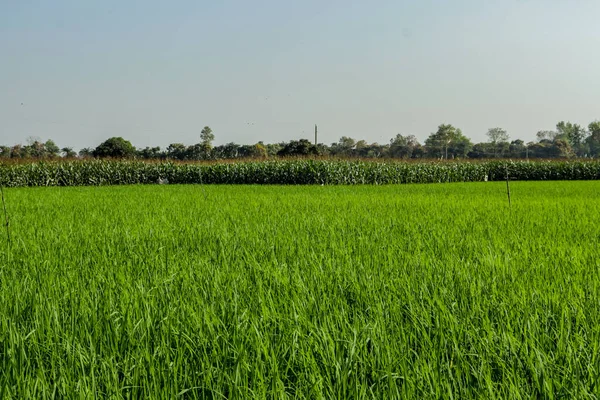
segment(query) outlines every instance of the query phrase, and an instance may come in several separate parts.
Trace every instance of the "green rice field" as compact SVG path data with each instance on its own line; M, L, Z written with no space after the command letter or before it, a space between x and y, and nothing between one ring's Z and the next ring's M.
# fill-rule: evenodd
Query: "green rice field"
M11 241L2 225L0 234L0 398L223 399L261 398L335 399L354 398L377 399L469 399L598 399L600 388L600 181L512 182L510 208L504 182L366 186L283 186L147 185L90 187L4 188Z

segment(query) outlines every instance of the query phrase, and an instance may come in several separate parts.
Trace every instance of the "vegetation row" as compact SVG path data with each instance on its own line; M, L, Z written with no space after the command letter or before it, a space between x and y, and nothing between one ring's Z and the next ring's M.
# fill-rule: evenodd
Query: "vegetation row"
M273 158L310 155L378 159L394 158L407 159L446 159L549 158L598 158L600 154L600 121L591 122L587 127L571 122L560 121L556 125L556 130L536 132L536 141L526 142L520 139L511 139L509 133L504 129L498 127L489 129L486 134L489 140L481 143L474 143L460 129L448 124L442 124L421 143L416 136L398 134L387 143L369 143L365 140L359 140L346 136L329 145L317 142L317 129L315 125L315 141L311 142L305 138L288 142L245 144L229 143L213 146L215 136L210 126L205 126L200 133L200 142L195 144L171 143L164 149L157 147L136 148L132 143L121 137L110 137L95 148L85 148L77 152L70 147L59 148L52 139L44 142L40 139L30 138L27 145L18 144L11 147L0 145L0 159L32 160L66 158L117 158L167 160L212 160L258 158Z
M380 162L357 160L333 160L295 159L283 160L252 161L233 163L192 164L166 162L151 163L140 161L114 160L96 160L53 162L41 162L21 164L0 164L0 185L7 187L40 186L77 186L167 183L174 184L323 184L327 185L348 184L385 184L462 182L512 180L542 181L547 180L600 180L600 161L586 160L546 161L489 161L476 163L462 162Z

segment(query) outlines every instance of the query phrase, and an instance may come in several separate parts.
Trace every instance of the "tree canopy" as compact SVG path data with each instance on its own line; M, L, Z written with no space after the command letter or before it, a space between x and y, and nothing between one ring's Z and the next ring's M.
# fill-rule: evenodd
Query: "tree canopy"
M92 153L94 157L101 157L124 158L132 157L137 153L134 147L130 142L126 140L121 137L111 137L102 143L94 149Z
M556 124L556 130L541 130L536 133L536 140L526 143L519 138L509 142L510 137L507 131L501 127L489 128L487 132L488 141L474 144L460 129L450 124L442 124L421 144L415 135L397 134L384 144L370 143L363 139L357 139L344 135L330 145L321 143L315 144L305 138L292 140L288 142L244 144L230 143L213 146L215 135L210 127L206 126L201 130L200 141L194 144L187 144L176 142L169 144L164 150L157 146L136 149L130 142L122 137L110 137L95 148L83 148L77 153L70 147L58 147L54 141L30 137L25 145L0 146L0 158L33 159L53 159L61 157L70 158L76 157L85 158L96 157L185 160L206 160L252 158L261 158L283 156L330 156L350 158L433 158L442 159L465 158L507 158L600 157L600 121L593 121L586 126L568 121L561 121Z

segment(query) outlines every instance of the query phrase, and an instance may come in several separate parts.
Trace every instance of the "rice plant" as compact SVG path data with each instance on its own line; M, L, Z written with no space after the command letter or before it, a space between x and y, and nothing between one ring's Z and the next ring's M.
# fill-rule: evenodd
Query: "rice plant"
M51 167L78 170L82 180L112 176L101 169L121 169L120 179L169 179L169 185L91 187L5 188L6 206L11 221L12 247L0 240L0 398L416 398L597 398L599 393L600 347L600 182L511 182L512 206L508 213L505 182L458 183L433 185L273 186L174 185L180 178L195 180L199 170L207 181L222 176L237 179L225 165L204 167L157 165L141 172L137 164L100 163ZM256 179L284 179L293 166L314 181L325 168L339 168L350 184L359 182L363 164L277 163L244 165ZM382 181L387 170L406 167L368 167ZM57 177L30 167L27 171L43 179ZM259 175L258 168L271 168L268 175Z

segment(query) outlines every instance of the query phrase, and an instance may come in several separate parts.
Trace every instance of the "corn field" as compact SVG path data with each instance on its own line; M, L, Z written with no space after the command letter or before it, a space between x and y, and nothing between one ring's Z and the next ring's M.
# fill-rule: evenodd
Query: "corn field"
M25 164L0 164L0 184L6 187L45 186L89 186L135 184L152 184L163 181L175 184L233 184L326 185L436 183L490 181L506 180L507 175L512 180L538 181L553 180L600 180L600 161L493 161L480 163L458 162L417 163L349 161L339 160L298 160L252 161L236 163L186 164L169 162L159 163L149 163L138 161L85 160L64 162L40 162Z

